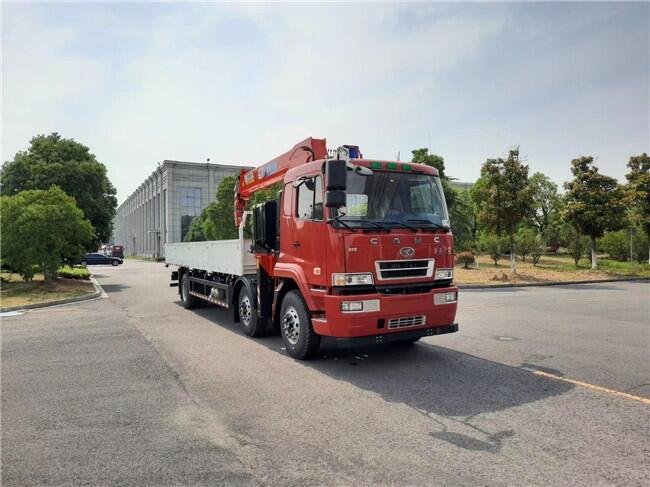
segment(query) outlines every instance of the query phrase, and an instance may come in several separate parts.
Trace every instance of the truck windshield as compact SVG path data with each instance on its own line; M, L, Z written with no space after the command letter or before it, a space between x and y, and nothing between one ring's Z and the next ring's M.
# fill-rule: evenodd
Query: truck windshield
M338 210L337 215L344 222L349 225L357 223L360 227L365 223L375 224L379 227L449 228L448 215L440 179L431 175L411 173L385 172L375 170L372 176L365 176L348 171L346 197L346 206Z

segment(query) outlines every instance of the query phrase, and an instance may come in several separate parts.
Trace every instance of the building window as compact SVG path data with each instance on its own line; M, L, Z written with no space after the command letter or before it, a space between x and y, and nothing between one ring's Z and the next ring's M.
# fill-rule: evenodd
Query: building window
M184 188L180 188L180 204L182 212L182 215L193 216L198 216L201 211L201 188L186 187Z
M195 216L198 216L201 212L202 208L201 203L201 188L187 187L182 187L180 190L181 227L181 241L184 241L186 235L189 229L191 222Z

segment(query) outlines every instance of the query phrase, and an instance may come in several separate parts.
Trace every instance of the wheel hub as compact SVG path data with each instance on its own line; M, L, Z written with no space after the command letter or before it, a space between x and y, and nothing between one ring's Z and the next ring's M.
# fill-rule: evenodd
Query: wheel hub
M288 307L283 317L282 322L283 331L286 338L292 345L296 345L298 341L299 337L300 329L300 322L298 314L294 307Z
M181 286L182 300L187 303L189 294L187 278L184 278Z
M245 326L247 326L250 324L252 313L252 308L250 300L248 296L244 296L241 301L239 307L239 311L240 319Z

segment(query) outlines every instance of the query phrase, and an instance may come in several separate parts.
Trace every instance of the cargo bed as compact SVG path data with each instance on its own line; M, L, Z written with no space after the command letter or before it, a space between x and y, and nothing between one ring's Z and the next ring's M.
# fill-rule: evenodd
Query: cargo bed
M249 252L251 243L250 239L234 239L232 240L175 243L165 244L165 262L170 265L208 271L240 276L255 273L256 267L254 255Z
M197 270L242 276L248 274L254 274L256 270L256 262L255 257L250 251L252 240L244 237L244 228L250 212L244 212L243 218L239 228L239 238L230 240L174 243L165 244L165 264Z

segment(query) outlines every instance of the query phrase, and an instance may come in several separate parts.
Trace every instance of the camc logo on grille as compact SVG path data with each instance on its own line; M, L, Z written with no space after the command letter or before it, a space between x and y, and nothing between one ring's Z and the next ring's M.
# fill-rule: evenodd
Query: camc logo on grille
M413 257L415 254L415 250L411 247L402 247L399 252L402 257L408 258Z

